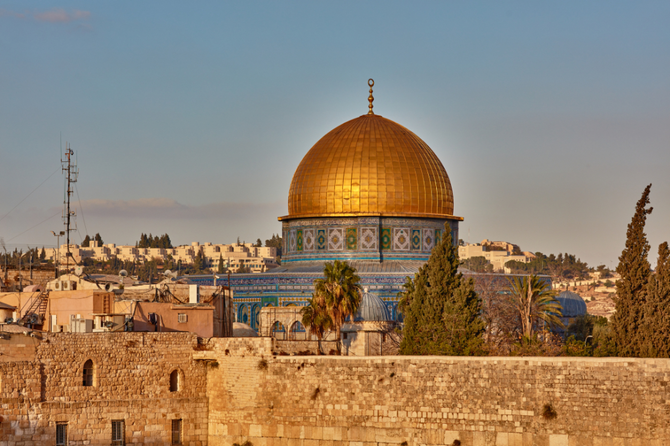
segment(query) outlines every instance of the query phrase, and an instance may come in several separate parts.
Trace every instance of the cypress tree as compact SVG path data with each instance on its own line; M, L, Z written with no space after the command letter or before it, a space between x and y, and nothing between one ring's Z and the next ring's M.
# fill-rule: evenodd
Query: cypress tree
M649 280L644 316L644 343L642 349L642 356L670 358L670 250L666 241L659 246L656 270Z
M614 341L620 356L640 356L643 333L642 327L646 297L647 286L651 272L651 267L648 261L648 255L650 248L644 229L647 215L651 214L653 207L646 208L650 202L649 198L651 183L645 189L636 206L636 210L631 222L628 226L626 245L619 259L619 263L616 270L620 277L616 284L617 295L615 302L616 311L612 318L613 325Z
M413 288L408 283L403 301L407 303L405 323L403 330L403 339L400 346L400 353L408 355L474 355L482 353L483 341L484 323L480 316L481 302L474 289L473 279L465 279L458 271L459 262L457 252L452 242L450 229L446 224L443 239L433 250L427 264L420 269L413 281Z

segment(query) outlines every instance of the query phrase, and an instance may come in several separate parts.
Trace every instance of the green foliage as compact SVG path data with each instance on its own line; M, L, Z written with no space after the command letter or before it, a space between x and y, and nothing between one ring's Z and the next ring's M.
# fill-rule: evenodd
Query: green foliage
M268 247L272 247L276 248L278 257L281 257L282 253L283 243L283 239L278 234L274 235L273 235L271 239L265 241L265 246Z
M562 308L559 302L555 300L556 292L550 289L549 284L541 279L536 275L524 277L522 281L518 276L511 280L508 289L509 293L509 303L512 307L519 318L521 325L521 333L526 338L532 339L534 333L540 329L546 324L551 328L556 327L563 327L560 317L562 316Z
M46 252L44 247L43 247L40 253L39 258L41 262L44 262L46 259Z
M511 356L558 356L561 352L560 338L558 336L548 333L544 333L541 339L536 333L531 337L522 336L520 340L512 345L510 353Z
M260 238L258 238L254 246L257 247L261 247L263 246L262 242Z
M456 247L453 245L450 230L447 223L441 242L434 248L427 264L420 269L411 283L406 283L402 304L406 314L400 353L407 355L477 355L483 353L483 341L484 323L480 316L481 301L474 289L473 279L466 279L457 271L459 264Z
M139 241L135 244L139 248L161 248L166 249L173 248L169 235L167 233L160 236L152 236L152 234L147 235L142 233ZM99 234L96 234L96 239L99 239ZM100 237L100 241L102 244L102 240Z
M563 346L562 351L563 355L568 356L592 356L592 349L589 344L581 340L577 340L574 336L569 336L566 340Z
M315 335L319 342L319 353L321 353L321 346L320 342L327 331L334 325L327 309L325 299L323 295L313 295L311 299L308 299L308 304L301 308L302 323L309 331L310 335Z
M91 239L90 239L89 235L86 235L81 244L82 247L89 247Z
M553 254L547 256L540 252L536 252L534 259L527 263L516 261L512 261L506 262L505 267L510 268L511 274L537 274L548 275L558 279L582 279L588 277L589 269L587 263L583 262L574 255L566 253L565 254L559 253L557 256Z
M576 340L586 342L589 336L593 336L594 327L597 325L607 325L607 319L603 317L586 314L577 317L567 328L566 334L569 336L573 336Z
M222 254L220 254L217 271L218 274L223 274L225 271L223 257L222 259Z
M471 271L476 272L482 273L493 272L493 266L485 257L481 256L474 256L476 257L471 257L462 261L461 263L463 267Z
M613 331L611 325L607 324L599 325L598 324L593 326L593 347L592 354L596 357L610 357L617 356L617 351Z
M337 338L338 354L341 349L341 328L346 318L350 316L353 317L357 311L361 301L360 277L356 274L356 270L346 261L335 260L333 263L327 262L324 268L324 278L315 279L314 284L315 290L314 294L320 300L322 300L332 321L332 326L336 329Z
M641 349L641 356L670 358L670 250L666 241L659 246L657 264L655 272L649 279L647 290L647 298L644 309L643 342Z
M616 284L617 294L615 301L616 311L612 318L614 338L618 352L622 356L640 356L644 335L641 329L643 321L647 290L651 269L648 259L650 248L644 229L647 215L651 214L653 208L648 208L651 183L645 189L640 199L636 205L636 210L631 222L628 226L626 245L619 259L619 263L616 270L620 277Z

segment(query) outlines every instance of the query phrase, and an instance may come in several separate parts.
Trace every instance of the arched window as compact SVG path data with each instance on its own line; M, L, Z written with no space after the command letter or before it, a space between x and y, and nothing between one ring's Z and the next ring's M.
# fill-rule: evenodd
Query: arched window
M278 321L277 321L273 324L272 329L272 335L274 338L282 340L285 339L285 331L284 327L282 323Z
M303 340L305 335L305 329L303 325L300 321L295 321L291 326L289 334L289 339L292 340Z
M170 377L170 392L176 392L180 390L180 380L179 371L175 370L171 372Z
M83 385L88 387L93 386L94 382L94 366L93 362L89 358L85 363L83 367Z

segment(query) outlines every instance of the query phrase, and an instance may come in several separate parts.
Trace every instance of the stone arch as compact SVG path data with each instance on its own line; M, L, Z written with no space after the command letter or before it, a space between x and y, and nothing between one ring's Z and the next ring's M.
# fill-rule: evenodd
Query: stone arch
M250 311L251 319L251 323L249 324L252 328L257 329L259 325L259 318L260 308L258 304L254 304L251 308L251 313Z
M306 340L306 331L301 321L297 320L292 323L289 332L289 340Z
M97 375L95 363L90 359L84 362L82 369L82 383L84 387L93 387L97 385Z
M275 339L284 340L286 337L286 331L284 325L279 321L275 321L272 325L271 329L271 333L272 335Z

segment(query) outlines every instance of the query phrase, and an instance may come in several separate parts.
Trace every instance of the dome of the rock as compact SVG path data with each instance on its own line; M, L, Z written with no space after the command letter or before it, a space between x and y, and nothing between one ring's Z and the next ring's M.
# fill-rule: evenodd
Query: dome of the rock
M315 144L304 157L295 172L290 186L288 202L289 215L280 219L351 216L418 217L439 218L452 217L454 206L452 187L446 171L439 159L427 144L411 131L397 123L378 115L368 114L349 121L330 131Z

